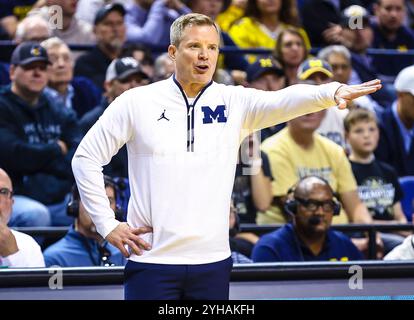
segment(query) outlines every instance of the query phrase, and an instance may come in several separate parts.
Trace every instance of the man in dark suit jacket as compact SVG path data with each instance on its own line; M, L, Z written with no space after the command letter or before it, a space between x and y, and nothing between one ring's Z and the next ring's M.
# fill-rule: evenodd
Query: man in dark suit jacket
M394 104L379 116L380 128L380 141L377 149L375 153L378 159L388 163L395 168L399 176L414 175L414 82L414 66L410 66L402 70L398 75L394 84L398 97Z

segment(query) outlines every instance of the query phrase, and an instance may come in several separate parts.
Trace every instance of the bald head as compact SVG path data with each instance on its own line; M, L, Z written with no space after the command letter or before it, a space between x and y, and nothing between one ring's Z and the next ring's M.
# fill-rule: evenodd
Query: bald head
M319 177L315 176L308 176L310 177L306 177L299 181L299 182L295 188L294 196L297 197L305 199L309 198L310 195L314 193L318 193L322 191L328 192L332 197L333 195L331 188L327 183L327 182Z

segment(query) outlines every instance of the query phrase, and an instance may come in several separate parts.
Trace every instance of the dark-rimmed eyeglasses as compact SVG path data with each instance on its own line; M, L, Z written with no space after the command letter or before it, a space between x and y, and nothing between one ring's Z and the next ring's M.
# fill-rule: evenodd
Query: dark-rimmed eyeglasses
M11 198L13 195L13 191L9 189L4 187L5 188L0 188L0 196L6 197L7 198Z
M335 202L332 200L320 201L312 199L304 199L296 197L294 198L304 207L308 210L312 212L316 212L320 206L325 213L330 213L334 212L335 208Z

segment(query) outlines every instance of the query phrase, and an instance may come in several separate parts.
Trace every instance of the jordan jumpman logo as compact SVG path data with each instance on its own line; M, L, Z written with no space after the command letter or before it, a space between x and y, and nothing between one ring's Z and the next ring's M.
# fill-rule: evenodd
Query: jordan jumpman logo
M165 115L166 110L164 108L164 110L160 117L157 121L159 121L163 119L168 120L166 121L170 121Z

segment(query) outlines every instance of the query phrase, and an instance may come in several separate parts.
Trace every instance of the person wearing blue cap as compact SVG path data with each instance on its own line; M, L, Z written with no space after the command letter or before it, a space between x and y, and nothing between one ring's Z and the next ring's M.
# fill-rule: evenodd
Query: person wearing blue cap
M0 142L2 149L0 156L0 167L4 168L9 174L15 187L16 194L23 195L36 200L48 206L49 211L46 215L37 217L32 215L28 218L26 208L21 208L22 217L13 212L12 217L19 225L63 225L70 224L71 220L66 217L65 208L66 197L70 190L73 180L69 162L81 137L74 112L57 104L43 93L48 81L47 68L49 61L46 50L37 43L25 42L16 47L12 55L10 73L11 85L3 88L0 94Z

